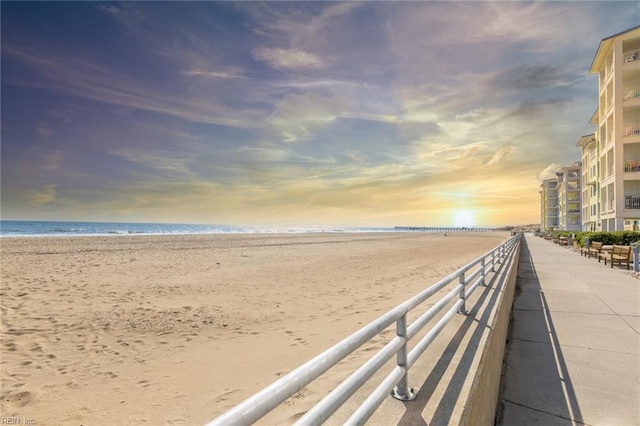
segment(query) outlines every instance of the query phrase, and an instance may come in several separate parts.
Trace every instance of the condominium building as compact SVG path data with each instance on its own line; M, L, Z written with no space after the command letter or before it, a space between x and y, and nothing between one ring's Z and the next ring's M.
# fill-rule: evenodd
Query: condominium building
M546 231L552 231L557 229L559 224L558 219L558 202L557 181L556 177L542 181L541 188L539 192L541 196L541 230Z
M563 167L556 174L558 201L558 229L568 231L579 231L582 229L581 222L581 162L576 162L569 166Z
M540 191L541 201L541 229L545 231L561 230L568 231L581 231L581 162L576 162L569 166L563 167L555 174L555 178L547 179L542 182Z
M582 226L582 230L587 231L600 231L599 210L599 190L598 173L599 167L598 144L594 134L586 135L581 137L577 144L582 150L581 186ZM598 112L596 111L591 119L597 123Z
M585 139L578 143L583 149L582 159L586 169L583 173L583 182L587 182L583 189L582 200L588 202L588 215L583 215L582 224L583 229L595 226L596 230L606 231L638 229L640 224L640 26L601 40L589 72L599 76L598 107L593 119L596 125L596 130L593 141ZM594 201L591 188L595 188L597 201L595 211L593 207ZM596 179L591 173L595 165Z

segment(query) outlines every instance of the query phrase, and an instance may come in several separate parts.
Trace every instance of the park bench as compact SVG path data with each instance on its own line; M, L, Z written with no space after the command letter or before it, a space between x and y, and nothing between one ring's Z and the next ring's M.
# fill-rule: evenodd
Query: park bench
M606 265L607 265L607 260L609 260L612 269L615 263L621 266L624 264L626 264L628 270L630 268L631 260L631 255L632 251L630 246L613 245L612 251L600 253L598 256L598 260L603 257Z
M603 242L592 241L589 246L586 247L586 255L589 259L592 255L597 258L601 251L603 246Z

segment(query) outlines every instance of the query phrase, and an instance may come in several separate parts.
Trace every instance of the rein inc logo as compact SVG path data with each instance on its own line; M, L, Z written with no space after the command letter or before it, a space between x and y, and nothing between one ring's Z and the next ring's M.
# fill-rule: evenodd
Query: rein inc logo
M0 417L0 425L35 425L36 421L34 419L26 417L20 417L15 416L11 417Z

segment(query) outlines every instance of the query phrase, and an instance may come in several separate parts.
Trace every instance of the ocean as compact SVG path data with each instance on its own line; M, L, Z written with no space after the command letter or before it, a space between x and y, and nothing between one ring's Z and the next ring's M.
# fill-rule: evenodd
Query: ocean
M330 232L392 232L395 228L375 227L333 227L311 226L255 226L233 225L199 224L132 223L104 222L37 221L23 221L1 220L0 225L0 236L4 237L51 236L96 236L139 235L168 235L191 234L219 234L242 233L307 233Z

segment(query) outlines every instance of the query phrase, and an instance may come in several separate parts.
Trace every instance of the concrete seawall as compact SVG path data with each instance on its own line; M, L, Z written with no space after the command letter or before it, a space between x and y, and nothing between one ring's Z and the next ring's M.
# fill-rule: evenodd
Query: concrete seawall
M458 424L469 425L493 425L495 417L499 396L502 369L516 284L519 259L520 255L520 246L517 251L505 275L505 282L501 291L502 295L495 306L491 320L487 326L489 331L482 347L482 354L475 372L475 378L471 386L467 403Z

